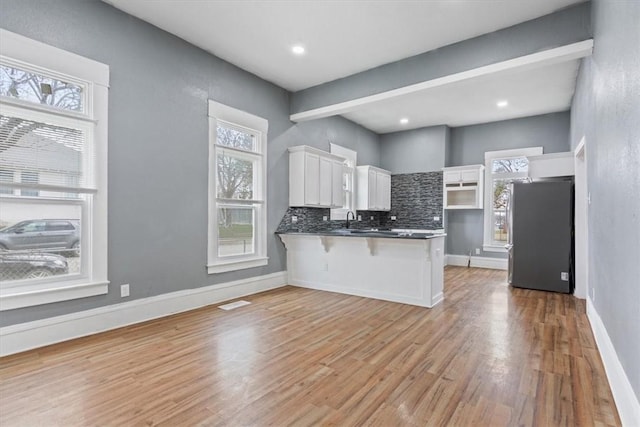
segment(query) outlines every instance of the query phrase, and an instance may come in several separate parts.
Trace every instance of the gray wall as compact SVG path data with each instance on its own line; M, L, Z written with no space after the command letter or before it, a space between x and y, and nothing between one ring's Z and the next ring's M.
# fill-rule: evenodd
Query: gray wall
M109 266L110 291L107 295L2 312L0 325L4 326L122 302L118 290L122 283L131 283L130 300L285 270L285 253L282 245L273 234L288 205L288 165L287 146L306 144L329 150L329 140L357 150L361 161L379 166L379 139L377 135L339 117L296 125L289 121L289 93L150 25L123 13L97 0L2 0L0 27L107 64L112 72L109 96ZM208 136L207 99L212 99L269 119L268 152L268 266L217 275L207 275L207 180Z
M402 174L423 172L440 171L445 165L449 132L449 128L445 125L398 132L380 135L381 167L388 170L393 174Z
M484 164L484 155L486 151L542 146L545 153L562 152L570 150L569 139L570 116L569 112L563 112L510 120L455 128L451 128L451 137L449 159L447 166L455 166L477 164ZM447 253L451 254L466 255L470 250L481 249L481 256L501 258L505 258L506 254L482 251L484 219L484 210L446 210L447 242Z
M291 112L295 113L378 93L459 72L591 38L590 37L590 2L585 2L551 14L491 33L457 43L385 65L297 92L292 95Z
M584 59L579 74L577 88L572 107L571 144L574 148L584 135L586 139L587 167L587 183L591 198L588 215L589 258L588 263L588 293L607 330L618 357L634 390L636 398L640 400L640 296L640 28L640 2L615 2L598 0L593 3L594 48L593 57Z

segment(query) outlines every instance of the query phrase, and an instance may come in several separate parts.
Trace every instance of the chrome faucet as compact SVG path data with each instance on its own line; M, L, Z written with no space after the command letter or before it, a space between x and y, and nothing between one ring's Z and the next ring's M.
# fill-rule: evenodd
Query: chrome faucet
M353 222L354 220L355 222L355 216L354 212L350 211L348 211L346 217L346 228L349 229L350 225L349 214L351 214Z

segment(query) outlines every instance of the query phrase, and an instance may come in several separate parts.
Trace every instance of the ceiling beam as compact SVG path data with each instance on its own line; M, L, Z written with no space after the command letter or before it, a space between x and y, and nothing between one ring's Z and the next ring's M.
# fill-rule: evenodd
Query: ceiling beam
M522 71L582 58L591 55L593 48L593 39L583 41L504 61L441 77L380 93L330 105L290 115L290 121L297 122L318 119L347 113L365 105L398 97L458 82L471 80L498 73L518 71Z
M592 38L590 22L591 2L585 2L529 21L420 54L293 93L290 97L290 112L295 118L300 113L307 112L379 94L471 70L582 41Z

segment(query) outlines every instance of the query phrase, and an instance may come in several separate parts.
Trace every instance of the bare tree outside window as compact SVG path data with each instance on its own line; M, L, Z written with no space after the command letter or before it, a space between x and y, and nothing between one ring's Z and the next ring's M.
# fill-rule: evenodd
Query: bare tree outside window
M517 178L500 178L500 174L526 173L528 169L528 160L525 156L520 158L498 159L492 161L492 171L494 175L492 200L493 208L493 233L494 241L499 242L508 242L508 237L509 221L507 209L509 205L510 194L509 189L509 184L515 180L521 180Z
M16 98L21 100L50 106L62 109L80 112L83 111L83 88L75 84L55 79L30 72L7 66L1 64L0 69L0 95Z
M216 143L222 148L217 153L217 198L229 200L254 200L254 189L255 159L244 155L242 151L251 152L255 150L255 137L251 134L218 124L216 129L217 137ZM229 255L253 253L254 217L253 207L221 207L218 211L219 255ZM227 150L221 147L229 147L243 151Z
M508 173L527 172L528 168L528 161L526 157L518 157L520 158L503 159L499 159L493 160L492 165L492 173Z

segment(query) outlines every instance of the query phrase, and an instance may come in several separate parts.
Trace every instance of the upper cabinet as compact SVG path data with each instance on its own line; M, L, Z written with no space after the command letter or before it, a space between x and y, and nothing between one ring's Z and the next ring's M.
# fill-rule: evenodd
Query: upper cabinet
M574 175L574 152L561 152L527 157L528 161L529 161L528 170L529 177L533 180L538 180L557 177L572 176Z
M464 166L443 168L443 203L445 209L483 209L484 165L470 165Z
M357 189L356 210L381 211L389 211L391 207L391 174L389 171L372 166L357 166Z
M337 208L342 207L343 194L342 179L344 158L307 146L297 146L289 148L289 206L296 207Z

